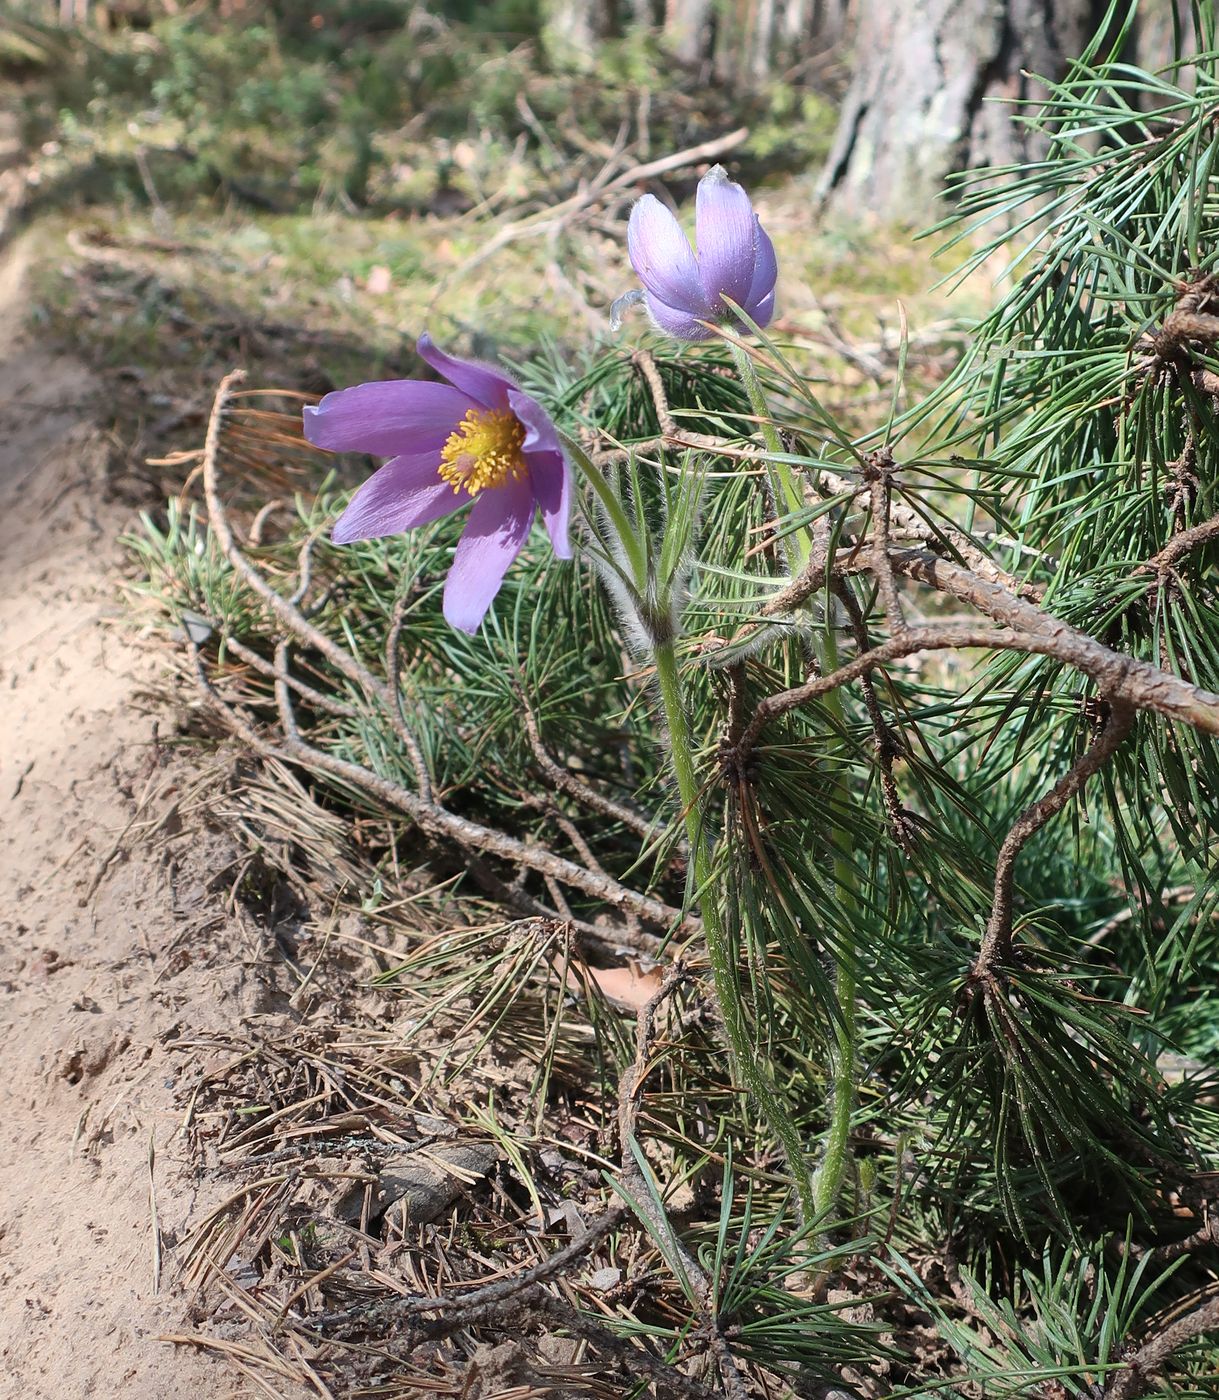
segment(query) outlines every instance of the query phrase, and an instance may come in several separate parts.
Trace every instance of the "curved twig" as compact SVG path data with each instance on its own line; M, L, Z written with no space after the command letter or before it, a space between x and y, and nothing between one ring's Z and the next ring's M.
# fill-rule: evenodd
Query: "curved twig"
M1081 757L1050 791L1027 808L1009 830L997 857L992 909L978 957L971 972L971 982L981 982L991 977L994 964L1006 962L1011 949L1015 868L1020 851L1027 842L1082 789L1088 778L1097 773L1113 756L1132 728L1136 713L1135 707L1128 702L1113 700L1102 731Z
M245 379L245 371L236 369L222 379L215 396L205 439L203 462L203 479L211 529L226 559L240 577L264 602L280 623L301 640L321 653L331 664L379 702L410 759L415 772L421 798L426 802L430 794L430 777L417 740L400 718L389 686L378 679L348 652L307 622L297 607L272 587L245 557L237 546L217 486L217 467L223 423L235 386Z
M522 696L524 722L531 749L542 772L559 788L587 808L618 822L643 840L650 841L656 837L659 824L595 789L554 758L545 747L534 712Z

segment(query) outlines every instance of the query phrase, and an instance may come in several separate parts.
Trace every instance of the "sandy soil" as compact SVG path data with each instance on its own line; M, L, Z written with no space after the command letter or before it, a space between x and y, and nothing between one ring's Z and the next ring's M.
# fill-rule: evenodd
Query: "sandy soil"
M155 703L141 701L155 667L121 631L114 582L121 554L117 539L133 515L106 491L105 396L88 368L15 339L21 316L22 257L10 249L0 264L0 926L0 1060L4 1078L0 1140L0 1396L36 1400L155 1400L243 1395L228 1370L190 1347L173 1347L157 1337L188 1326L188 1300L174 1289L173 1251L202 1201L181 1133L182 1108L172 1092L185 1058L173 1046L198 1026L230 1023L248 1009L250 990L236 940L229 955L212 882L219 838L175 831L174 799L190 767L158 738Z

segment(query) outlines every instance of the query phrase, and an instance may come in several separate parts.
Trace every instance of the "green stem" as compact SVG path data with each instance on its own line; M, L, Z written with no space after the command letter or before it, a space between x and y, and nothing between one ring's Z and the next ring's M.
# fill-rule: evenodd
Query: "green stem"
M813 1176L815 1216L831 1211L837 1202L848 1159L850 1126L855 1102L857 1015L857 988L850 948L836 959L835 996L838 1011L831 1069L830 1120L821 1160ZM784 448L773 422L754 362L743 346L730 342L732 353L754 413L759 420L764 442L772 457L782 456ZM777 507L792 515L804 508L803 494L789 464L773 460L768 466ZM811 556L812 542L808 530L802 529L789 536L789 562L796 573ZM837 670L837 648L831 621L826 620L820 658L824 674ZM855 881L845 851L834 858L836 883L847 899ZM845 712L840 692L834 690L825 699L826 708L841 729L845 725ZM834 844L840 847L841 833L835 833ZM833 794L831 798L831 810L838 805Z
M700 897L703 929L719 1007L737 1070L783 1149L799 1200L802 1219L809 1222L817 1216L817 1204L798 1131L758 1055L749 1034L732 952L714 889L712 851L704 826L701 799L686 708L673 643L665 642L654 646L657 679L668 728L673 767L683 808L690 849L693 885Z
M618 497L601 472L574 439L565 434L560 434L565 449L587 477L607 514L622 545L634 576L635 585L641 590L646 586L647 570L646 551L636 530L632 525Z
M771 418L763 389L751 356L741 345L730 341L731 350L754 414L759 418L762 435L768 451L774 458L784 453L782 442ZM773 460L767 466L777 509L782 513L795 514L803 510L805 504L802 491L789 464ZM799 572L811 555L811 541L807 530L802 529L787 537L793 572Z
M836 1045L830 1101L831 1116L821 1160L813 1175L813 1195L818 1216L832 1211L837 1202L848 1160L850 1128L855 1099L855 1067L857 1024L855 975L848 957L838 959L835 978L835 995L838 1006L839 1019L836 1028Z
M835 1030L835 1049L831 1065L830 1119L821 1160L814 1174L813 1189L818 1213L830 1211L837 1202L848 1159L850 1126L855 1102L855 1080L857 1032L856 982L852 949L846 948L836 958L834 989L838 1015ZM842 831L834 831L832 839L840 853L834 859L836 885L843 895L850 921L854 873L842 845ZM832 625L828 620L823 633L821 664L824 673L829 674L838 668L838 649ZM845 712L841 692L835 691L826 697L827 709L840 728L845 725ZM831 812L839 805L839 795L845 796L844 785L839 781L830 799Z

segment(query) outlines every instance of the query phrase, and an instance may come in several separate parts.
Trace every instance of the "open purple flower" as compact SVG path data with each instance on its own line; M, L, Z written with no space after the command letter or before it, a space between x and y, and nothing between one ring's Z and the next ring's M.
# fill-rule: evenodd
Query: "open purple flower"
M330 451L358 451L392 458L360 487L332 530L332 541L341 544L395 534L430 522L474 502L444 587L444 615L451 624L472 635L478 629L509 567L524 545L536 512L540 511L557 558L569 558L570 472L553 423L540 405L497 368L445 355L425 333L418 341L418 354L450 383L407 380L366 383L326 395L317 406L304 409L304 434L312 444Z
M645 300L653 320L661 330L679 339L700 340L712 334L702 321L742 325L723 298L740 306L759 327L765 327L773 317L777 263L773 244L754 213L747 193L717 164L699 182L696 199L696 254L671 211L654 196L646 194L634 204L628 226L628 254L645 290Z

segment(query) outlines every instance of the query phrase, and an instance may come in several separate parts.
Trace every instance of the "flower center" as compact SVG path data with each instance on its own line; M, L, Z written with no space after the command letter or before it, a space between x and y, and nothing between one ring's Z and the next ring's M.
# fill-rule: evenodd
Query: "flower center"
M446 441L441 451L439 477L453 486L455 494L464 490L472 497L486 488L502 485L508 478L522 479L527 470L521 451L526 429L512 411L470 409Z

